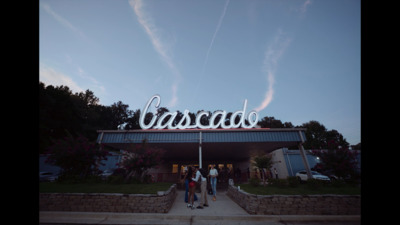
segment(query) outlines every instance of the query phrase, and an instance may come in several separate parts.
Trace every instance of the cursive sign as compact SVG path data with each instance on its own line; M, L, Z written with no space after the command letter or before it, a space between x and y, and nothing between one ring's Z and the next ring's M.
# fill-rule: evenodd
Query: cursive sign
M243 109L236 111L231 115L230 120L230 125L227 125L224 123L227 116L227 112L223 110L219 110L214 112L211 117L209 121L209 125L205 125L201 123L201 118L204 116L208 117L211 114L207 111L201 111L197 114L194 125L190 125L191 123L191 119L189 115L189 110L184 110L183 115L180 121L174 126L173 123L178 113L179 112L167 112L160 116L157 122L157 116L152 116L150 123L145 124L145 117L148 112L149 108L153 101L156 101L155 108L159 108L161 100L161 97L158 95L153 95L149 100L141 113L139 121L140 127L143 129L148 129L152 127L155 129L192 129L196 128L205 129L215 129L220 126L225 129L242 127L247 129L252 128L257 124L258 120L258 116L257 112L253 110L248 113L247 118L249 125L246 125L245 121L245 117L247 105L247 98L244 102ZM241 113L240 120L235 124L235 119ZM215 119L221 114L221 119L215 124ZM164 124L164 121L169 115L170 117Z

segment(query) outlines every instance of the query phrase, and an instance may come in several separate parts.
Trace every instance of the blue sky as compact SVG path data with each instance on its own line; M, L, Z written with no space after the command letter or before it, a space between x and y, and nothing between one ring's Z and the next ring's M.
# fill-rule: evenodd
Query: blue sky
M316 119L329 130L337 129L351 145L361 142L361 125L360 0L204 0L200 1L172 0L39 0L39 53L40 67L39 80L48 85L68 85L75 93L90 89L100 100L100 104L110 105L118 101L128 104L131 110L142 109L150 97L158 93L161 97L161 107L168 107L172 111L224 110L231 112L243 109L244 99L248 100L247 110L257 109L260 119L266 116L273 116L283 122L291 122L296 126Z

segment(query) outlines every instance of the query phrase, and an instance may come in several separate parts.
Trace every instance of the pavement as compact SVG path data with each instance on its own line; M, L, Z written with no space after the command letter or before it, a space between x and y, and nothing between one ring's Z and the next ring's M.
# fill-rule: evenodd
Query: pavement
M39 211L39 223L42 224L134 224L142 225L147 224L168 224L181 225L185 224L202 225L222 225L226 224L233 225L259 225L263 224L272 225L287 225L294 224L298 225L302 224L313 225L319 224L332 225L346 224L349 225L361 224L361 219L360 215L250 215L242 208L228 197L225 192L221 192L217 193L217 201L212 201L211 195L207 195L209 207L205 207L202 209L193 209L187 208L187 203L184 202L184 191L178 190L176 199L168 213L114 213L108 212L104 213L94 212L65 212L43 211ZM199 201L195 202L196 207Z

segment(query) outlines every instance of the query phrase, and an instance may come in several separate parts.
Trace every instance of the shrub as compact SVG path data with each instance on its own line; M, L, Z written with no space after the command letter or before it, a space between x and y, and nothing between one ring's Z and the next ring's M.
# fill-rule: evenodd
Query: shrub
M74 180L78 181L80 179L86 178L90 176L98 173L97 162L107 159L109 153L105 150L96 145L96 143L89 141L86 137L82 136L74 137L69 133L67 133L67 136L62 139L55 140L53 145L48 148L48 152L49 156L46 160L46 162L60 167L62 170L62 174L61 179L73 180L70 182L75 182Z

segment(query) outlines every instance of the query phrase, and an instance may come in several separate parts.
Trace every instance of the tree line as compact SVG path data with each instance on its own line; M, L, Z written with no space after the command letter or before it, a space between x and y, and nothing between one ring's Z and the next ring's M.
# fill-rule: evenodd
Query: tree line
M141 109L130 110L128 105L120 101L116 102L109 106L99 104L99 98L95 96L93 92L88 89L84 92L75 93L67 86L47 86L43 83L39 81L39 153L45 153L47 148L52 145L53 141L64 138L66 135L79 136L83 136L92 141L96 141L97 137L97 130L110 130L121 129L125 130L140 129L139 120ZM307 128L306 135L307 141L303 145L305 149L323 149L327 147L327 143L332 139L344 147L348 147L349 144L343 136L336 130L327 130L324 125L316 121L310 121L299 126L295 126L290 122L283 122L273 117L264 117L257 124L262 128ZM156 116L160 116L169 111L166 107L161 107L156 111ZM145 121L147 125L154 115L150 112L146 114ZM178 123L184 114L180 111L173 122ZM209 117L203 116L201 123L205 125L209 123ZM193 124L196 117L196 113L189 113ZM229 124L229 119L232 112L229 112L224 123ZM360 143L352 148L355 149L361 149L361 143ZM220 118L216 118L216 124ZM237 121L241 118L236 117Z

